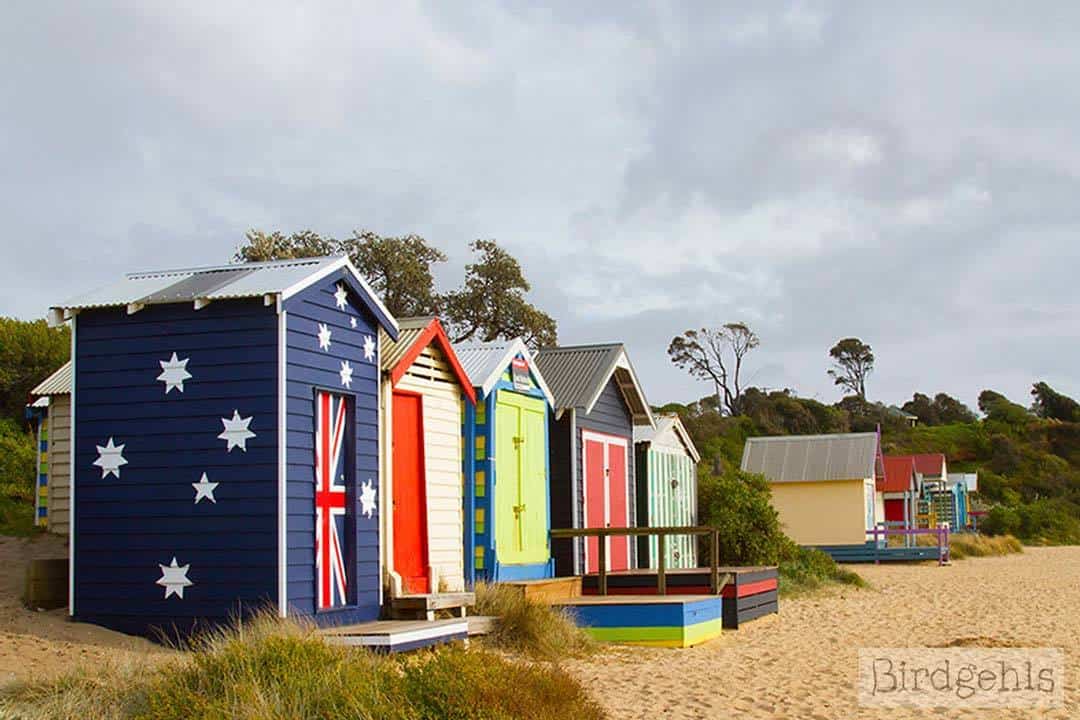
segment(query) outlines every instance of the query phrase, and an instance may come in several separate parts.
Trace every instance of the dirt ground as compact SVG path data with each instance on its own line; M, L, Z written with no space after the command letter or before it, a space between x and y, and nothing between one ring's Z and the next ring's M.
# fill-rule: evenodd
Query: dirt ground
M750 623L714 642L686 650L614 649L570 666L614 718L789 718L803 720L851 720L857 718L1080 718L1080 699L1076 695L1077 662L1080 657L1080 547L1028 548L1024 554L1005 557L960 560L945 568L933 564L860 566L856 569L873 585L869 590L851 590L781 603L780 615ZM1058 647L1066 652L1066 708L1044 712L1005 710L885 710L858 706L856 690L858 648L871 647L941 647L952 646Z
M33 559L67 557L66 539L53 535L42 535L29 538L0 537L0 684L61 673L78 665L89 665L106 660L121 660L149 655L165 657L167 651L146 640L113 632L96 626L68 621L66 610L39 611L26 609L19 600L24 586L27 563Z

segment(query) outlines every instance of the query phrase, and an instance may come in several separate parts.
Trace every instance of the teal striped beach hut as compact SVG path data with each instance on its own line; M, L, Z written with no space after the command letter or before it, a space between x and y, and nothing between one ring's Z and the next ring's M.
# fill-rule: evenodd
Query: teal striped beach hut
M640 526L669 527L691 526L697 524L697 485L696 468L700 457L689 434L677 414L656 415L656 427L636 426L634 432L637 480L637 515ZM692 536L671 536L666 539L666 567L671 568L693 568L697 566L696 539ZM639 565L644 568L656 568L658 564L658 537L643 538L638 539Z

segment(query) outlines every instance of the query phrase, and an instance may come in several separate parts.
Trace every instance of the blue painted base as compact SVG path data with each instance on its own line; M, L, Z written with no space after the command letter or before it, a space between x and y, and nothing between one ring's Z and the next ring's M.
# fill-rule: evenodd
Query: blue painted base
M493 572L492 582L507 582L545 579L554 577L554 560L549 559L546 563L542 563L523 565L511 565L496 563Z
M939 554L938 547L883 547L879 544L875 548L875 543L871 541L864 544L821 546L810 546L829 554L836 562L845 563L860 563L939 560Z

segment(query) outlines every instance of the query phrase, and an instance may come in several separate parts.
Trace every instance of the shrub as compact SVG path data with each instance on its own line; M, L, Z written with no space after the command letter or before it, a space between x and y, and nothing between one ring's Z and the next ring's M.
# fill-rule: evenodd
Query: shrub
M784 556L779 565L779 586L780 594L787 597L802 594L819 589L828 584L837 584L858 587L867 587L866 581L855 572L839 565L827 554L819 550L800 547L791 543L785 550Z
M18 429L15 423L5 419L0 419L0 497L32 503L34 498L35 462L36 458L34 434Z
M476 587L476 604L475 609L477 614L497 617L494 630L485 641L496 647L538 658L549 659L582 655L591 650L592 642L588 635L575 624L570 616L565 612L527 598L519 589L509 586L478 583Z
M989 536L963 533L950 535L950 558L956 560L971 557L999 556L1023 552L1023 546L1019 540L1011 535Z
M445 648L402 658L376 655L368 651L329 644L309 626L262 617L227 630L212 633L194 642L191 653L151 668L138 665L100 667L41 682L7 688L0 696L0 715L27 718L101 718L105 720L178 720L192 718L227 718L239 720L283 720L295 718L324 718L398 720L422 718L458 718L476 720L583 718L603 718L603 713L571 675L547 665L518 663L486 651Z
M776 564L790 541L783 534L776 510L772 507L770 487L763 476L746 473L734 468L728 468L719 476L709 473L707 468L699 466L698 489L700 524L719 529L720 561L724 564L745 565ZM708 551L701 555L708 560Z

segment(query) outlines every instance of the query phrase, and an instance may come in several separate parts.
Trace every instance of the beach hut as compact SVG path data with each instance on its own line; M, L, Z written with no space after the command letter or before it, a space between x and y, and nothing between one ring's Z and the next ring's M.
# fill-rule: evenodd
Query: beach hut
M801 436L756 437L746 440L741 465L743 471L763 474L771 487L772 501L785 532L798 544L810 546L865 546L869 538L867 532L884 520L884 514L877 501L877 479L885 474L878 433L872 432Z
M914 528L918 495L918 482L914 460L909 456L885 456L884 461L885 474L879 485L883 494L884 520L891 527L906 529Z
M30 393L33 401L28 408L28 416L34 422L38 449L38 456L35 501L35 521L38 526L46 528L50 532L65 535L69 533L70 499L70 449L71 365L70 360L37 385Z
M379 369L377 330L396 338L398 325L345 256L135 273L51 309L52 323L70 321L72 333L72 464L69 611L78 619L140 634L162 628L180 634L267 606L284 616L307 616L324 625L376 619L381 607L378 430Z
M555 412L551 424L551 498L553 527L572 528L609 527L635 527L637 523L636 481L633 436L635 426L655 427L653 416L623 344L604 344L545 348L537 352L537 364L550 385L555 399ZM560 542L554 549L557 575L575 575L597 571L599 566L598 538ZM606 538L608 570L621 571L636 567L637 546L627 537Z
M655 428L646 425L634 427L637 511L639 526L668 527L692 526L697 524L697 484L696 469L700 456L680 418L675 413L655 416ZM696 537L679 535L667 537L666 542L666 568L697 568ZM653 568L658 566L658 537L638 538L639 566Z
M542 579L553 576L549 534L551 526L549 501L548 418L553 397L526 344L519 338L508 342L456 345L454 349L475 391L476 403L466 403L462 427L465 460L465 574L467 581L512 581Z
M381 406L382 424L384 566L393 598L415 594L452 593L465 591L463 465L461 425L465 404L475 404L475 393L440 322L432 317L399 319L400 335L395 342L385 330L380 330L380 356L383 375Z

